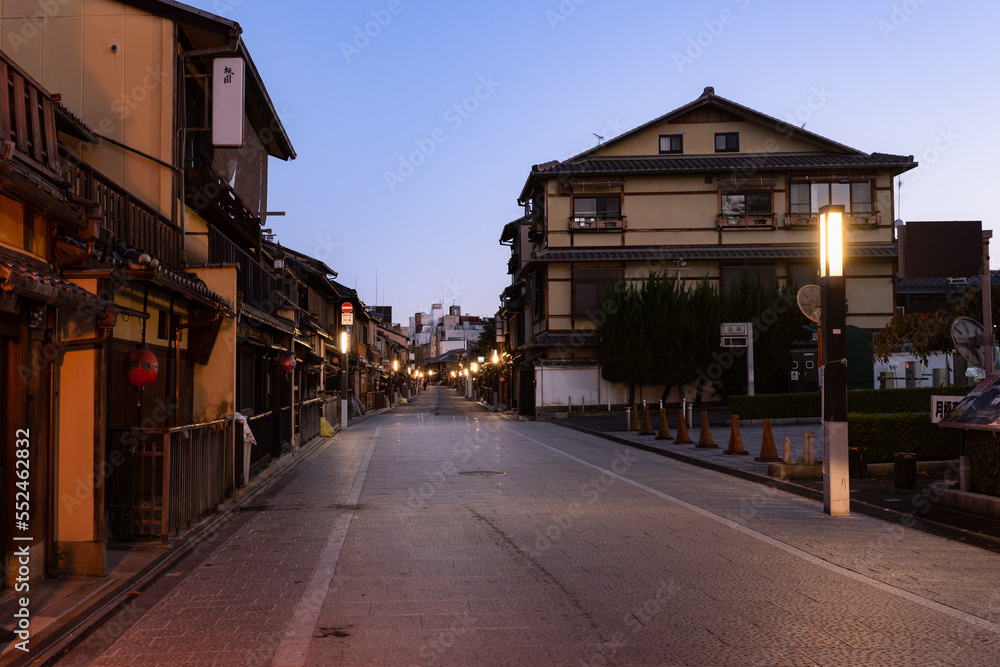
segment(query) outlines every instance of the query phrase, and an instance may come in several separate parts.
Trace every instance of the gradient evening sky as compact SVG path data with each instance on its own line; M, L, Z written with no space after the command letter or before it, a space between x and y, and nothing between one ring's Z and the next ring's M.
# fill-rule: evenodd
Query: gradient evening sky
M270 160L268 210L288 213L268 220L280 243L324 260L367 304L392 305L394 320L406 325L409 316L437 302L461 304L464 313L492 316L506 284L509 249L497 243L503 226L522 214L516 200L533 164L566 159L596 144L595 133L609 139L696 99L708 85L721 96L863 151L914 155L921 167L904 175L899 213L904 220L983 220L986 229L997 226L996 159L1000 152L1000 51L996 37L1000 3L937 0L713 0L708 2L572 0L486 2L413 0L193 0L190 5L236 21L299 157L288 163Z

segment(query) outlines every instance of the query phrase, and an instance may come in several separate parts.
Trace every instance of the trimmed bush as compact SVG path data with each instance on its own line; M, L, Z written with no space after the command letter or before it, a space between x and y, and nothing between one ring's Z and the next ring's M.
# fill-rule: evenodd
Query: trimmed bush
M821 413L820 392L808 392L789 394L767 394L751 396L742 395L730 396L728 402L732 414L739 415L741 419L784 418L819 418Z
M895 452L914 452L918 461L942 461L956 459L961 454L962 430L941 427L931 423L929 413L864 414L860 413L848 413L848 440L851 447L857 446L866 447L866 459L868 463L884 463L893 462Z
M848 407L850 412L870 414L905 413L929 413L931 395L966 395L974 387L949 387L902 389L862 390L848 390ZM821 400L819 391L806 393L758 395L752 396L730 396L728 401L731 412L738 415L743 419L816 418L821 417Z

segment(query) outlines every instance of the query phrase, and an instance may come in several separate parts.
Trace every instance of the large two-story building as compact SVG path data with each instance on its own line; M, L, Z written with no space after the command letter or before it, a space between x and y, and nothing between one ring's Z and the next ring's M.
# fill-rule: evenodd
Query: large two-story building
M514 396L523 414L565 411L567 405L623 405L628 389L603 381L597 358L597 328L605 316L602 306L606 289L618 280L641 281L654 272L677 277L686 284L708 278L724 294L745 271L765 283L812 284L818 273L818 210L826 204L844 204L847 212L847 272L848 324L865 329L880 329L893 313L897 251L893 236L895 176L915 167L914 157L862 152L723 98L707 87L698 99L574 157L533 166L518 200L526 215L505 226L500 241L513 249L508 269L513 281L503 294L507 345L513 363ZM661 387L647 395L659 397Z

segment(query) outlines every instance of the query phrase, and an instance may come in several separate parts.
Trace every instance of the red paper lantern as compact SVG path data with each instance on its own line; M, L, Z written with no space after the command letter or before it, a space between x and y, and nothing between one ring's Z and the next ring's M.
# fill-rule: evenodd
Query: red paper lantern
M297 362L293 355L288 355L281 360L281 368L286 372L291 372L295 367Z
M141 389L153 383L157 377L159 365L158 360L154 353L147 349L144 344L140 344L125 358L124 370L127 381L136 389Z

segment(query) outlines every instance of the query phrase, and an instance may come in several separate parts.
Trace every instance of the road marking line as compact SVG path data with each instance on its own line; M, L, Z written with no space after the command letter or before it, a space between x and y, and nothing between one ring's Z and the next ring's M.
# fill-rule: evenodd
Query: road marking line
M272 665L276 667L301 667L305 662L323 604L327 596L346 537L354 514L354 510L345 510L339 516L302 597L279 647ZM352 507L358 503L375 446L381 431L381 424L375 429L345 504Z
M782 550L801 559L835 573L949 616L984 630L1000 635L1000 625L974 615L912 593L825 560L796 547L780 541L710 511L621 475L610 470L584 460L506 426L501 426L506 430L549 450L583 465L594 469L719 523L739 532Z

